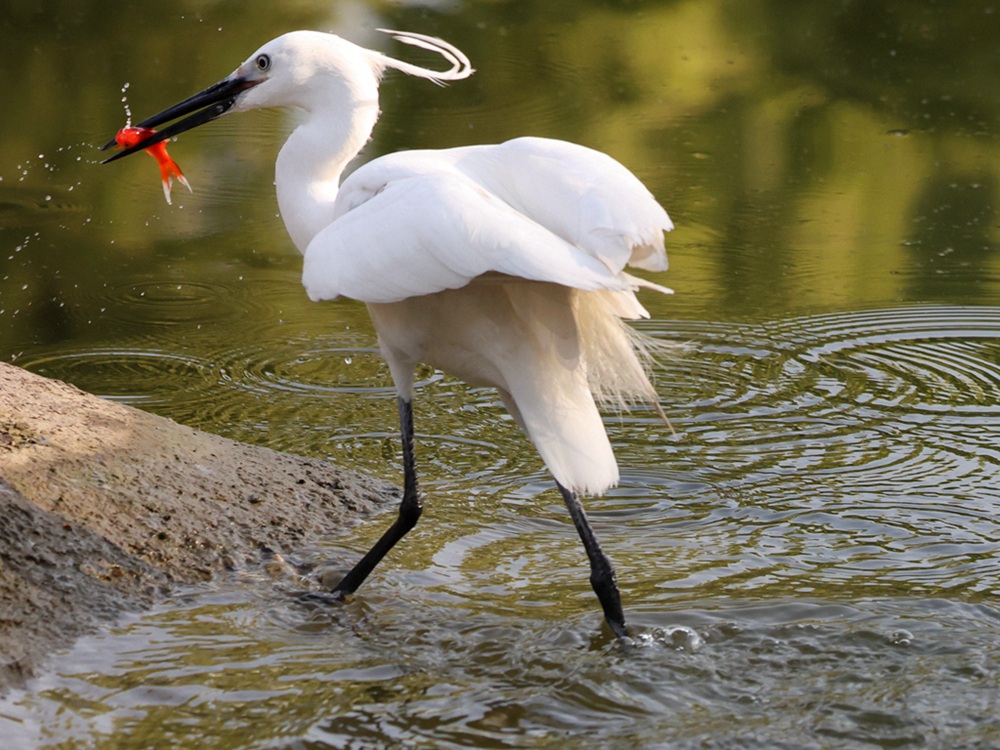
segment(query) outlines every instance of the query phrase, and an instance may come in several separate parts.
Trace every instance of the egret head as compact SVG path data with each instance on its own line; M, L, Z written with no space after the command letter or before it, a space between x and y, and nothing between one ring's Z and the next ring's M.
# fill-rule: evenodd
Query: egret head
M139 123L138 127L153 128L176 121L142 141L106 159L106 163L146 148L229 113L267 107L292 107L310 111L322 106L349 106L377 101L378 82L383 71L389 67L439 83L468 77L473 71L469 60L461 51L442 40L417 33L381 30L401 42L436 52L452 64L447 71L434 71L416 66L361 47L332 34L312 31L289 32L263 45L229 76L195 95ZM102 150L116 145L113 139Z
M238 111L269 107L292 107L309 111L326 106L349 106L355 103L377 101L378 82L384 67L381 54L363 48L332 34L310 31L296 31L281 36L265 44L246 60L229 78L244 81L246 86L235 99L232 109Z

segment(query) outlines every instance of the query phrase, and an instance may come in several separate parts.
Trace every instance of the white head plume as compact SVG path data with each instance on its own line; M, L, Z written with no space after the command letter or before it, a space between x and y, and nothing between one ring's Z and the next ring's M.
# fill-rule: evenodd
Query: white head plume
M379 55L385 66L393 68L410 75L424 78L443 86L449 81L461 80L470 76L474 71L468 58L461 50L442 39L412 32L383 29L377 31L391 35L394 39L402 43L434 52L442 56L446 61L451 63L451 68L445 71L435 71L389 57L385 55Z

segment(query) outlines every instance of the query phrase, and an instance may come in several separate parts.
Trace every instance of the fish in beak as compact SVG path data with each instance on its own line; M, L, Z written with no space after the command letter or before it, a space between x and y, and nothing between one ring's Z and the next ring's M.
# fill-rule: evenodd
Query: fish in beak
M228 112L235 104L240 94L258 84L263 82L264 78L253 78L242 76L238 71L227 78L139 123L134 127L148 129L150 132L136 142L101 162L108 163L137 152L148 149L156 144L174 137L184 132L216 119ZM114 138L100 148L103 151L121 144ZM157 126L177 120L161 130L153 131Z

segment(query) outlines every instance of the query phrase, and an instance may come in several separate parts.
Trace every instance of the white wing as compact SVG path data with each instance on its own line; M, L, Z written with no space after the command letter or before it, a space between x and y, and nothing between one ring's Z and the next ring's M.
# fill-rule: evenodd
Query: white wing
M559 140L525 137L477 150L455 165L467 171L508 203L552 231L619 270L628 265L652 271L667 270L663 233L674 228L669 216L643 184L625 167L608 155L579 145Z
M642 283L620 271L628 263L653 270L666 268L662 234L672 226L665 212L632 174L608 156L572 144L542 139L518 139L501 145L396 153L367 164L345 180L337 199L335 220L312 240L305 253L303 284L314 301L345 296L367 302L389 302L463 286L489 271L583 289L628 290Z

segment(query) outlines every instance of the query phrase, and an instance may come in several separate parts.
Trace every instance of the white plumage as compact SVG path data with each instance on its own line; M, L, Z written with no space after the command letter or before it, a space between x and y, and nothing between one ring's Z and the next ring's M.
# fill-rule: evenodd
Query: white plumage
M294 31L265 44L226 80L143 123L150 126L214 104L159 134L165 138L231 111L278 106L298 111L299 122L278 156L275 181L281 214L294 243L304 255L303 284L315 302L346 297L366 302L400 397L407 485L399 521L337 590L351 593L392 545L415 523L420 510L412 452L413 373L417 362L425 362L474 384L495 387L519 426L527 433L560 486L591 559L593 582L614 632L626 633L612 570L590 530L576 496L603 492L618 481L618 468L595 401L656 403L657 397L641 362L642 341L621 320L649 317L634 293L644 287L668 294L670 290L625 273L627 265L658 272L667 268L663 234L673 228L667 213L633 174L609 156L573 143L540 138L520 138L500 144L396 153L370 161L341 182L346 167L367 142L378 117L378 83L385 69L393 68L440 83L465 78L473 72L466 55L444 41L409 32L390 32L396 40L440 53L453 67L438 73L362 48L331 34Z
M600 493L618 481L618 469L592 393L617 402L656 399L620 318L649 317L633 294L640 285L670 292L624 273L625 265L659 271L667 267L662 234L673 227L667 214L635 176L611 157L583 146L550 139L520 138L497 145L403 152L380 157L358 168L340 184L343 169L367 140L377 117L377 77L387 67L402 67L399 62L331 35L297 31L266 44L240 70L246 70L262 54L272 58L268 84L249 89L239 110L276 104L302 109L306 115L282 149L277 166L276 183L283 219L304 257L303 284L314 301L350 297L367 303L400 396L412 398L412 368L421 360L474 384L494 386L562 486L586 494ZM447 76L405 66L406 72L449 81L472 72L461 53L444 46L460 64Z

